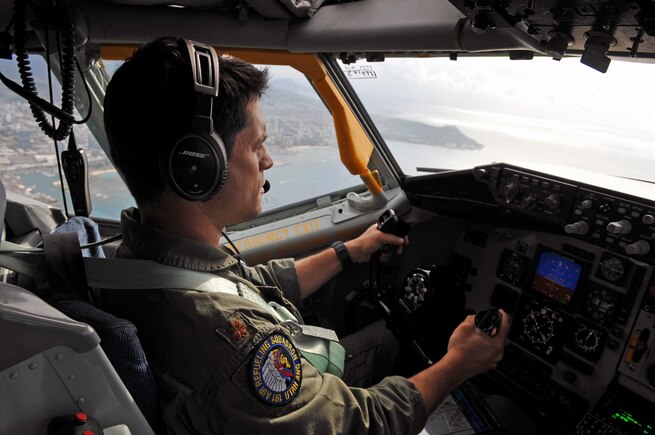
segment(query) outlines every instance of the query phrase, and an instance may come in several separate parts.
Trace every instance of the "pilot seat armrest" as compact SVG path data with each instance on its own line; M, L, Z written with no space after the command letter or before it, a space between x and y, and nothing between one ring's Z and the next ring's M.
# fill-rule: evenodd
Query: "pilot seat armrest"
M56 346L70 347L79 353L87 352L98 346L100 339L94 330L88 325L71 319L32 293L19 287L8 284L0 283L0 341L4 350L0 355L0 371L9 367L34 355Z
M61 416L74 415L79 412L97 421L100 427L116 428L103 433L109 435L129 435L132 430L134 434L155 435L153 431L100 346L100 339L92 327L84 323L73 320L25 289L5 283L0 283L0 406L3 416L0 420L0 434L44 435L51 422Z

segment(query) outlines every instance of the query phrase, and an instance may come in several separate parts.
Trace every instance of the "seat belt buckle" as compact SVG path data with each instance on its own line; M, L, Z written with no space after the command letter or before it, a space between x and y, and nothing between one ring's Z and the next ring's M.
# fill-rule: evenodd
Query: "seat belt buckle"
M281 323L291 331L291 335L295 337L300 335L308 337L313 337L335 342L339 342L339 339L335 331L329 329L316 326L303 324L299 324L292 320L287 320Z
M296 321L292 320L284 320L286 321L281 322L282 325L289 329L290 333L292 337L298 337L296 336L302 335L303 331L301 327Z

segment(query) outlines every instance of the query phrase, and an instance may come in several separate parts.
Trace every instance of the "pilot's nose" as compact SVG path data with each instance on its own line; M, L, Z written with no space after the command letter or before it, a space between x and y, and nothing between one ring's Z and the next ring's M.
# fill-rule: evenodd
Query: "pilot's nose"
M267 149L264 146L264 153L260 161L260 167L262 171L269 169L274 165L274 162Z

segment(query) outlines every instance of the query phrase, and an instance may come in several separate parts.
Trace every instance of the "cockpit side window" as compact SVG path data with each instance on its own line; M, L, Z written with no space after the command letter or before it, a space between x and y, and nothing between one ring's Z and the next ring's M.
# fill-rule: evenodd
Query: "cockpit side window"
M39 201L51 206L64 209L61 184L57 167L57 160L54 142L41 131L32 116L28 103L5 87L0 85L0 173L7 190ZM86 123L73 127L78 147L84 149L87 155L89 166L89 181L93 208L92 217L118 219L120 210L134 205L134 201L122 180L118 175ZM39 95L47 99L49 94L46 62L41 56L31 55L30 60ZM13 81L20 82L15 60L0 60L0 70ZM52 80L54 101L58 106L61 93L60 84L53 75ZM69 210L72 214L72 207L66 183L64 184ZM66 148L68 141L61 141L57 145L60 152ZM119 62L109 62L111 63L114 70ZM81 119L80 113L75 113L76 119Z
M270 211L361 185L360 178L349 173L340 160L333 120L330 113L304 75L291 67L274 65L260 65L269 69L271 79L269 88L262 100L262 108L267 127L266 146L275 163L266 175L272 187L263 199L263 212ZM3 181L9 190L63 209L62 193L53 141L40 131L32 117L27 102L0 86L0 111L3 115L0 125L0 162ZM93 210L91 216L117 220L122 209L136 205L133 198L90 129L85 125L74 126L78 146L86 151L89 162L89 181ZM32 55L32 63L40 95L48 95L46 65L41 57ZM1 60L0 67L4 73L18 82L15 61ZM106 72L110 77L122 62L102 60ZM55 97L60 94L59 83L53 79ZM63 142L58 144L60 153L67 145Z

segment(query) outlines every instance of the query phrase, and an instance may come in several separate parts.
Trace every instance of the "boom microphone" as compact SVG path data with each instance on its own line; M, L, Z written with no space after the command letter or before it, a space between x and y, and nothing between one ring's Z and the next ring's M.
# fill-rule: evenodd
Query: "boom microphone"
M265 193L267 193L270 189L270 184L268 180L266 180L263 186L264 192Z

